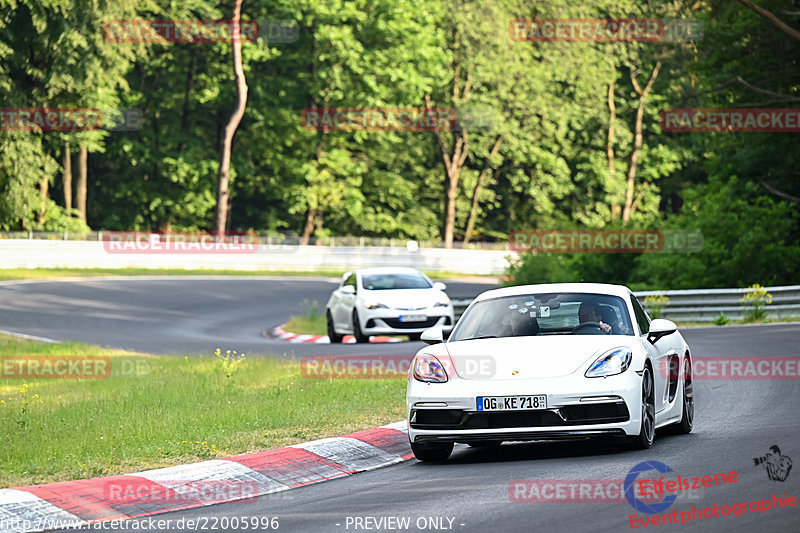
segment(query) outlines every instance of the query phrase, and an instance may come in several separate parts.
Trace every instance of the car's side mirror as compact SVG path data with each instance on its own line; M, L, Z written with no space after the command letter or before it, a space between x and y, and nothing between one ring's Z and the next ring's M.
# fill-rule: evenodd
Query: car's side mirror
M355 294L356 292L355 288L351 285L346 285L341 288L341 291L345 294Z
M446 284L442 282L436 282L433 284L433 288L440 291L445 291L446 289Z
M422 332L420 336L420 339L427 344L431 345L441 343L444 341L443 329L439 326L434 326Z
M675 323L669 320L663 319L654 319L650 324L649 331L647 335L647 339L651 344L655 344L661 338L675 333L678 329Z

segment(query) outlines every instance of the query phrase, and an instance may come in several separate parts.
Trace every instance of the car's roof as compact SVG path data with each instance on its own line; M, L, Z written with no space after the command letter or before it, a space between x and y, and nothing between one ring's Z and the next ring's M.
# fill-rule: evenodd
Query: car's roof
M371 267L369 268L364 268L353 271L361 275L382 274L420 274L420 272L416 269L408 267Z
M542 284L524 285L508 287L490 290L482 293L474 300L478 301L507 296L511 296L541 293L581 293L614 295L625 298L632 292L626 286L609 284L595 283L552 283L550 284Z

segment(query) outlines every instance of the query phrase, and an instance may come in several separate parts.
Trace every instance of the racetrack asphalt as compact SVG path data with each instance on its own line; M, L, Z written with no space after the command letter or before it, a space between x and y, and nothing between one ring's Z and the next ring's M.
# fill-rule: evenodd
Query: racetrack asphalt
M638 514L628 502L589 502L519 503L511 500L509 489L515 480L621 480L641 461L661 461L686 478L736 471L738 482L705 488L688 500L678 499L667 512L768 499L774 494L800 497L800 472L795 468L784 481L770 481L763 465L755 465L753 459L765 455L773 445L779 446L782 454L796 461L800 460L800 392L798 380L760 379L695 380L695 430L689 435L659 435L651 449L644 451L621 451L613 445L593 442L505 444L498 449L474 449L458 444L450 460L441 464L420 463L415 460L354 476L258 498L255 502L222 504L123 523L123 531L163 531L148 519L172 519L169 531L189 531L177 526L177 519L204 519L207 531L243 531L242 517L278 517L279 531L309 532L390 531L380 518L409 517L409 531L430 531L433 518L446 530L483 533L488 531L557 532L631 531L630 515ZM0 285L0 329L59 339L70 339L160 353L207 352L220 345L256 353L280 352L295 356L318 353L413 353L421 343L406 343L364 346L288 345L260 337L261 330L285 321L303 299L317 299L322 306L334 283L304 279L275 281L90 280L66 283L50 282ZM682 331L697 361L711 356L790 356L799 359L800 323L687 329ZM650 525L647 531L800 531L800 506L693 520L684 525ZM458 284L449 284L451 297L473 296L479 292L458 294Z
M285 323L291 315L303 314L301 303L317 301L321 313L337 282L333 279L240 277L214 278L138 278L132 277L111 279L85 278L69 281L0 282L0 329L62 341L67 340L157 354L211 354L218 347L252 355L269 353L289 357L323 354L373 354L377 345L296 345L264 337L261 332ZM495 284L448 282L447 292L453 299L472 298ZM412 355L425 344L419 342L404 342L380 347L380 353L390 355Z

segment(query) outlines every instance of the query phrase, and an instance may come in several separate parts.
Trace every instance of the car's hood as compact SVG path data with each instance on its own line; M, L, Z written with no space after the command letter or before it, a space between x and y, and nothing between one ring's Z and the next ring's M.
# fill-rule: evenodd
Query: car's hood
M516 379L549 378L569 375L587 365L604 352L613 348L623 346L631 346L635 338L630 336L608 335L548 335L546 336L498 338L451 342L436 346L436 353L444 354L449 353L455 365L457 374L464 379Z
M396 309L423 309L434 305L437 301L443 297L443 293L439 290L428 288L430 289L401 289L379 290L365 290L359 294L363 300L376 300L380 303Z

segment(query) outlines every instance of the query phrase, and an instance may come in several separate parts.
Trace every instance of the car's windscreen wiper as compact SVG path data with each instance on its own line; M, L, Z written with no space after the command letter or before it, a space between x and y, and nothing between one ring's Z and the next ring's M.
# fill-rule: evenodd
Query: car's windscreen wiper
M481 339L498 338L496 335L482 335L484 336L473 337L465 339L460 339L463 340L477 340Z

